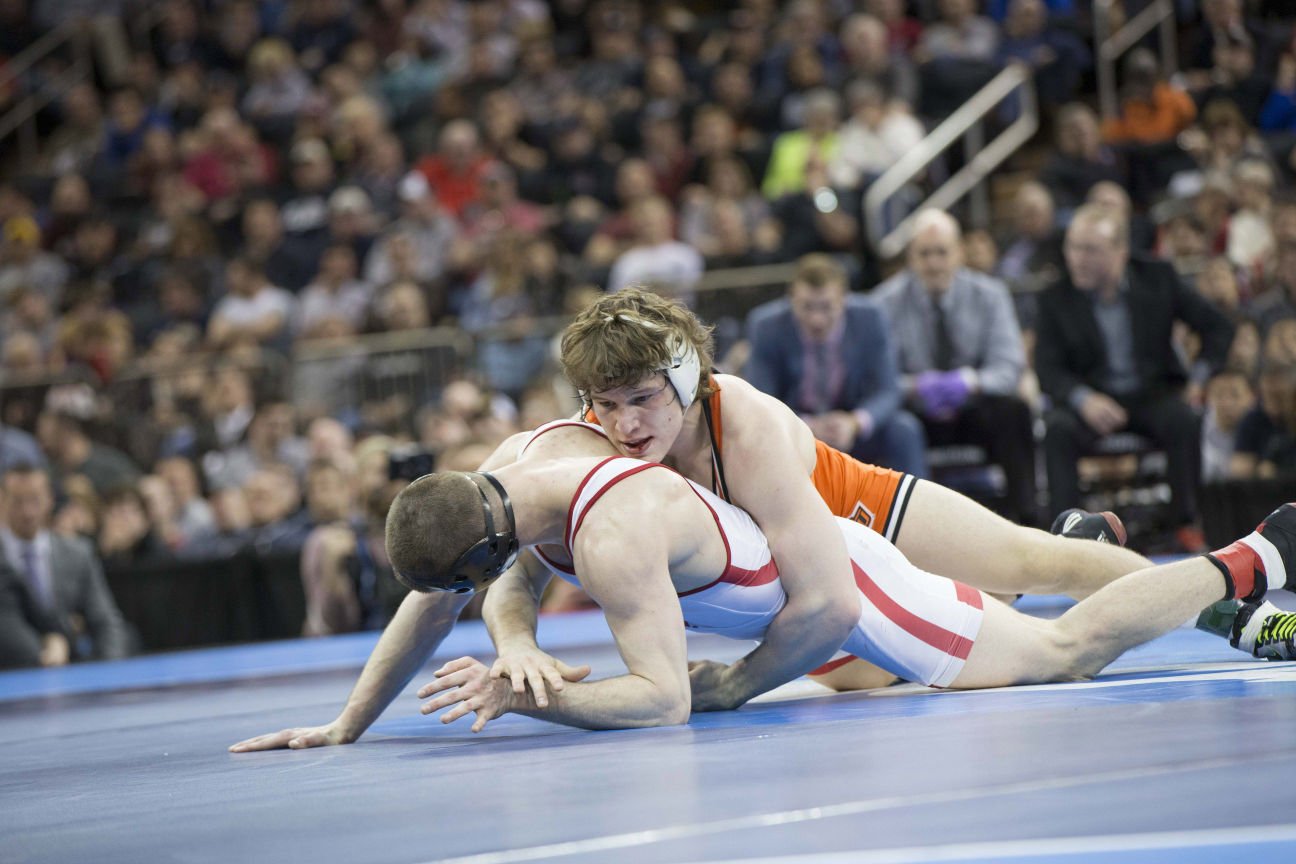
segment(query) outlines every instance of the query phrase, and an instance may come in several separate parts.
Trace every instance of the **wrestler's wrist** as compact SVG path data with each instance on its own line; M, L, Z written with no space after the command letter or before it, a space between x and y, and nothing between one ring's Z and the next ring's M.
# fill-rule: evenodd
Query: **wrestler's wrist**
M526 715L534 714L546 710L536 703L535 696L530 687L525 687L521 693L515 692L508 679L498 679L491 682L496 699L500 706L499 715L514 713ZM556 698L556 694L550 694L551 700Z
M720 683L717 689L717 698L724 708L731 710L739 707L757 694L745 673L747 665L744 657L726 667L720 676Z
M516 635L507 635L495 640L497 656L501 657L511 654L523 654L540 649L538 643L532 634L520 634Z
M330 724L330 728L337 743L342 744L352 743L358 739L368 727L368 723L361 722L350 718L345 710L341 715Z

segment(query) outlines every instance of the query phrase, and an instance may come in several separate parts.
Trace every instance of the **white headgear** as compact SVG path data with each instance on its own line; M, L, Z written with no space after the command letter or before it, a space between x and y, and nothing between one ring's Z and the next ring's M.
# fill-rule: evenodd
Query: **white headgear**
M669 382L676 391L682 410L686 411L696 399L700 377L700 361L696 349L687 341L677 337L672 339L670 365L658 370L665 373Z

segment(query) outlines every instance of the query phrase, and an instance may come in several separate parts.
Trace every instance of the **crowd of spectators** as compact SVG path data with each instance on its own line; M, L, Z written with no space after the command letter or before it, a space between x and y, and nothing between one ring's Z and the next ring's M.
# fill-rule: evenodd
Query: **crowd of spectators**
M925 473L912 441L973 435L994 449L997 429L1028 439L1029 411L1043 411L1033 372L1036 291L1066 275L1062 235L1077 208L1091 201L1120 211L1134 254L1161 257L1236 327L1224 364L1193 363L1187 404L1204 413L1204 476L1255 476L1296 469L1296 206L1287 197L1296 168L1296 58L1280 4L1185 0L1180 71L1170 78L1141 46L1123 63L1119 115L1101 122L1095 109L1088 10L1067 0L806 0L652 4L626 0L0 0L0 57L10 57L59 25L84 33L0 89L3 106L59 77L79 44L93 57L93 73L38 114L39 159L24 165L10 148L0 202L0 464L48 471L53 534L82 537L109 571L220 557L245 549L300 554L308 610L302 631L318 635L382 622L382 525L392 450L410 442L436 454L438 466L471 467L503 436L570 411L567 391L554 385L546 318L576 309L593 293L645 282L691 303L706 270L811 260L806 290L871 292L898 264L876 260L866 245L860 202L869 183L1009 61L1035 70L1046 120L1034 153L1047 153L997 206L991 231L942 221L921 237L952 257L925 270L913 248L904 263L939 300L913 295L926 325L942 303L995 305L993 319L963 323L953 346L930 345L933 331L892 327L899 364L890 394L866 410L821 391L806 412L836 444ZM440 324L472 337L472 361L452 375L410 386L397 352L364 365L340 349L370 334L404 335ZM1036 522L1034 473L1012 463L1010 516ZM939 162L900 197L909 202L958 165ZM878 294L892 315L907 302L902 272ZM1201 342L1176 329L1174 350L1194 359ZM61 627L74 630L84 611L68 608ZM15 545L8 562L21 577L25 566Z

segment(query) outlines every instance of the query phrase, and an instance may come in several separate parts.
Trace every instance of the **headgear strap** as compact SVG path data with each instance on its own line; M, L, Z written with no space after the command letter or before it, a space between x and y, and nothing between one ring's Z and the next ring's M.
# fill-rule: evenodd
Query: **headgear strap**
M515 530L515 520L509 496L500 482L489 472L470 472L465 475L475 486L480 496L485 520L485 536L458 557L448 571L446 584L433 587L455 593L466 593L482 590L513 565L520 550ZM494 516L484 485L479 478L484 478L495 490L499 496L504 510L504 527L496 533Z

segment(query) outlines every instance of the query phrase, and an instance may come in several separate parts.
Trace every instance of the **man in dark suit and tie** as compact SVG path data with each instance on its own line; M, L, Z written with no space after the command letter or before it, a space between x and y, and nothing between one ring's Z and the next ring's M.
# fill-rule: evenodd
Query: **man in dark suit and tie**
M747 336L751 350L743 375L757 388L779 399L801 415L818 439L860 460L926 478L925 439L919 420L899 406L901 398L891 342L881 309L868 298L848 293L846 271L829 255L811 254L800 258L788 296L753 309L747 320Z
M129 631L111 595L96 553L85 540L55 535L47 529L54 504L49 477L45 470L27 465L8 468L3 477L5 527L0 532L4 564L22 581L38 620L50 621L68 639L73 659L110 659L126 656L129 650Z
M1078 209L1067 231L1064 246L1066 273L1041 295L1038 306L1036 368L1042 390L1053 402L1046 419L1045 451L1053 512L1080 504L1076 460L1104 436L1127 429L1150 438L1166 452L1172 516L1179 544L1187 551L1203 550L1196 500L1200 457L1200 421L1182 393L1190 377L1174 344L1172 329L1176 320L1184 322L1201 337L1201 354L1192 371L1192 380L1202 382L1224 362L1234 329L1225 316L1180 280L1169 263L1129 255L1128 227L1121 213L1092 203Z

